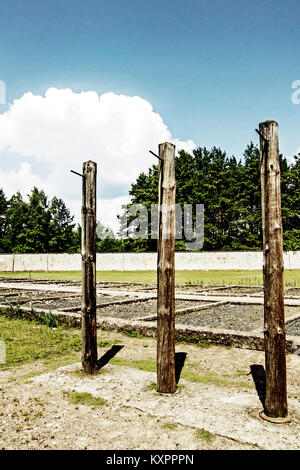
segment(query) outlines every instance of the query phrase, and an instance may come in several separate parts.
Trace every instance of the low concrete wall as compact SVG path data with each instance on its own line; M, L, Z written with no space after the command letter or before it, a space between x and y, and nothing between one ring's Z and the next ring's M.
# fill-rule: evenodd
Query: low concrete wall
M15 254L14 259L14 271L18 272L27 271L48 271L48 254Z
M300 251L292 251L284 253L284 261L285 269L289 269L291 270L296 269L300 269Z
M177 270L261 270L263 258L262 252L176 252L175 265ZM0 272L41 271L77 271L81 270L81 254L0 254ZM156 270L157 257L157 253L97 253L97 271L137 271ZM300 269L300 251L284 252L284 264L286 270Z
M0 272L13 272L14 270L14 255L8 254L1 254L0 257Z
M81 271L81 254L77 253L73 254L64 254L66 253L58 254L52 253L48 255L48 271Z

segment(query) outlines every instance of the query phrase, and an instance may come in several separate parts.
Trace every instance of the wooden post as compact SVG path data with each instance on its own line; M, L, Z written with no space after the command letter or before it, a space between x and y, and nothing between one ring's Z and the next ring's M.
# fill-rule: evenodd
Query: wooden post
M175 368L175 188L175 146L170 143L164 143L159 145L159 233L158 248L157 271L157 281L158 285L157 289L157 391L163 393L173 393L176 391Z
M264 289L264 328L265 350L266 385L265 407L264 412L265 418L284 418L288 416L286 382L285 324L284 320L283 261L283 248L282 231L280 173L278 131L278 124L274 121L267 121L259 124L261 159L261 189L262 211L263 245L264 263L263 267Z
M82 208L82 361L83 369L86 373L93 374L97 368L97 341L96 318L96 180L97 164L91 161L83 163Z

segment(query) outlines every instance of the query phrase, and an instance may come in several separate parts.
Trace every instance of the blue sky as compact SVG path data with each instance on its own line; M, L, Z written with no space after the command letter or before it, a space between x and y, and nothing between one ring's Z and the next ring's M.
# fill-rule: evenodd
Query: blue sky
M276 119L280 127L280 146L283 153L290 158L299 148L300 106L292 103L292 82L300 79L299 57L300 53L300 0L251 0L202 0L171 0L125 0L84 0L50 0L12 0L0 3L0 79L6 83L7 103L11 104L28 92L43 96L49 88L63 89L69 88L74 92L95 91L100 95L111 92L117 95L138 96L152 104L155 113L159 114L174 139L182 141L192 140L196 146L218 146L240 158L246 146L251 140L258 142L254 129L261 120ZM11 145L9 156L7 150L0 150L0 168L13 171L23 162L31 164L31 171L44 179L55 163L22 151L21 145ZM0 105L0 117L10 106ZM115 198L119 191L114 187L110 196ZM125 181L119 195L126 194ZM109 191L101 196L109 198Z

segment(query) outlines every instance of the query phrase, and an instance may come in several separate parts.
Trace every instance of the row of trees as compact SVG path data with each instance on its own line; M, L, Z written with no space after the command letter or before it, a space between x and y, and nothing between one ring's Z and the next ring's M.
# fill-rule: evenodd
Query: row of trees
M74 219L64 201L54 196L50 201L44 192L35 187L28 196L28 201L24 200L19 192L7 199L2 189L0 189L0 253L8 253L13 252L18 253L73 252L81 252L81 229L80 225L75 226ZM99 222L97 224L97 251L102 252L119 251L123 250L123 240L115 238L113 231Z
M258 148L251 143L244 152L243 159L238 161L235 157L228 157L224 151L215 147L210 150L199 147L191 155L182 150L176 158L176 203L181 204L204 204L205 213L204 226L204 250L260 250L262 245L260 187L260 157ZM49 201L44 192L34 188L26 202L19 192L8 200L0 189L0 252L80 252L81 227L75 228L74 219L63 200L55 197ZM296 250L300 248L300 154L288 165L286 158L280 156L281 172L282 210L285 250ZM115 238L113 232L99 222L97 229L97 251L156 251L156 240L138 238L134 240ZM154 165L145 173L141 173L130 188L131 203L144 205L149 209L158 202L158 166ZM185 249L185 239L176 242L177 250ZM120 225L120 234L125 228Z
M8 201L2 189L0 189L0 251L21 253L32 252L54 252L77 251L77 247L80 246L80 233L74 229L73 217L62 199L54 197L49 201L43 190L39 191L36 187L31 191L28 202L23 199L20 193L15 194Z
M204 204L205 213L204 226L204 250L258 250L262 248L261 203L260 172L260 155L258 147L251 143L244 152L243 159L238 161L235 157L228 157L224 151L215 147L210 150L199 147L191 155L181 150L176 158L176 202L183 206L186 203L193 204L200 203ZM280 155L282 203L282 212L285 250L295 250L300 249L300 154L288 165L286 158ZM131 187L130 193L133 203L141 203L150 208L151 204L157 203L158 173L158 167L154 164L147 174L142 172ZM140 250L154 250L156 246L155 240L135 240L135 247ZM184 249L184 240L176 243L178 249Z

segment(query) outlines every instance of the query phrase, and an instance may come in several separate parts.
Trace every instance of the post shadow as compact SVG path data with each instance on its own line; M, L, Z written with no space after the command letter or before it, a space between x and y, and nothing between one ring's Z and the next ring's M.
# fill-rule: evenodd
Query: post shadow
M122 345L113 345L104 355L97 360L97 368L100 369L106 365L124 346Z
M188 353L182 352L178 352L176 353L175 354L175 378L176 384L178 384L180 377L181 372L183 368L187 354Z
M264 368L262 365L254 364L250 366L251 373L255 386L258 396L263 406L264 407L265 407L266 385L266 373Z

